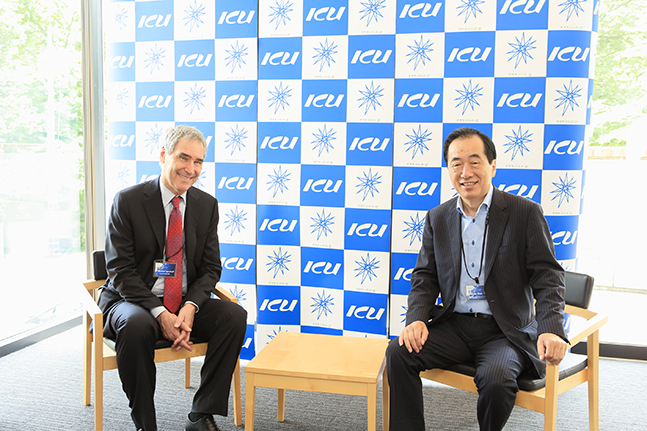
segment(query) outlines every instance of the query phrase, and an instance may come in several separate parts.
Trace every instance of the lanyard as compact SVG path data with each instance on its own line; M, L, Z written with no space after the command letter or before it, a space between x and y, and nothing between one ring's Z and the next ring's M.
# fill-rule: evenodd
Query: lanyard
M484 233L483 234L483 238L481 254L479 271L477 277L472 277L467 266L463 243L462 230L462 219L460 225L460 242L463 261L467 275L471 279L478 285L483 265L484 253L485 244L486 240L489 223L489 210L486 216Z

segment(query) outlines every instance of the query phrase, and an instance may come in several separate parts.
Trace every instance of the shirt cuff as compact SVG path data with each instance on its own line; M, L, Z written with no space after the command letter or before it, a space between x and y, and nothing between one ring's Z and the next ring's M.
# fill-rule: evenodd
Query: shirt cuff
M154 318L157 318L162 312L166 310L167 309L163 306L159 306L154 308L150 311Z
M192 301L186 301L186 303L192 304L196 309L195 313L197 314L199 310L199 308L197 304Z

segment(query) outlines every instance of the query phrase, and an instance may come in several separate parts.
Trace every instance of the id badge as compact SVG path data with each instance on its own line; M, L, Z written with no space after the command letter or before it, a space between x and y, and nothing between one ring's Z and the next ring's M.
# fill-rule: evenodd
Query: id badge
M175 277L176 268L176 264L171 262L160 260L154 262L154 277L170 278Z
M484 290L484 285L480 284L474 285L468 285L467 284L465 294L467 301L481 300L485 300L486 298Z

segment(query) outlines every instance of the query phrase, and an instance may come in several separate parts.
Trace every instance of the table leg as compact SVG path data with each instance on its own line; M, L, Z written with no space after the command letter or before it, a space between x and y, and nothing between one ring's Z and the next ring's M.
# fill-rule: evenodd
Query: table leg
M368 431L376 431L376 427L377 389L377 382L374 384L367 384L367 401L368 423Z
M390 389L388 381L386 366L383 373L382 387L383 389L383 431L389 431L390 413Z
M246 386L245 409L245 431L253 431L254 427L254 415L255 393L254 378L254 374L246 371Z
M278 406L277 417L277 421L282 422L284 421L285 411L285 389L278 389Z

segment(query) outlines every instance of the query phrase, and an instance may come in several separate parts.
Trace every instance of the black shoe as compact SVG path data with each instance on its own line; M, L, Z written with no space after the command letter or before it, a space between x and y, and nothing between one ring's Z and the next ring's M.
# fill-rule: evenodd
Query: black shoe
M221 431L216 424L214 419L212 415L207 415L202 417L198 420L194 422L189 418L187 418L185 426L185 431Z

